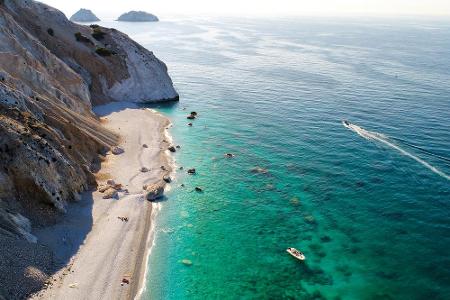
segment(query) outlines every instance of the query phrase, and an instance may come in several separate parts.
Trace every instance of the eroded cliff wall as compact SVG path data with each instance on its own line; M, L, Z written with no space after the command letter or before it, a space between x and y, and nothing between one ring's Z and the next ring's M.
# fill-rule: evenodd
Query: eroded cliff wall
M102 154L118 142L118 136L102 127L98 119L91 111L92 105L115 101L148 101L178 99L165 65L150 52L116 30L98 27L93 28L72 23L58 10L37 2L28 0L0 0L0 298L21 298L41 287L52 268L52 254L39 243L30 231L33 226L44 226L56 222L59 215L64 213L67 203L78 200L80 193L96 184L92 171L97 168Z

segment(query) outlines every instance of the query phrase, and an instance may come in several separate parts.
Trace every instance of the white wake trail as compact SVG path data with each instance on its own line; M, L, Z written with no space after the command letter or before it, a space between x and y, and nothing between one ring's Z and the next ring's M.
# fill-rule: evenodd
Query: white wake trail
M374 140L382 143L398 151L404 155L409 157L413 159L421 164L436 174L450 181L450 176L441 171L440 170L421 159L405 150L391 142L390 142L388 137L382 134L375 132L368 131L354 124L349 123L345 121L342 124L347 128L356 133L362 137L368 140Z

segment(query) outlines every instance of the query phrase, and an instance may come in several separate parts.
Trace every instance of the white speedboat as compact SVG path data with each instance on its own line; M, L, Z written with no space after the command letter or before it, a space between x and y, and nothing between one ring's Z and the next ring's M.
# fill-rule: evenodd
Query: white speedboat
M304 261L306 258L304 254L298 250L294 248L289 247L286 251L291 255L299 260Z

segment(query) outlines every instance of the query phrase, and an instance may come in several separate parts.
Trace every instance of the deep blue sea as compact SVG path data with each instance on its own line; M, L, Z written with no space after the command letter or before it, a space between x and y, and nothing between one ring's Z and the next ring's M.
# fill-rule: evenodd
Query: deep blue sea
M156 240L149 261L149 273L143 299L450 299L450 142L450 20L437 19L329 18L174 18L155 23L131 24L113 22L104 24L124 31L165 61L181 98L178 104L156 106L174 122L170 133L181 148L174 156L179 170L156 221ZM286 247L296 247L308 257L303 264L286 253ZM198 117L189 128L186 117L190 111L198 111ZM186 168L196 167L197 176L186 175ZM342 123L343 118L354 124L347 128ZM232 159L223 157L226 152L236 154ZM202 187L203 193L195 192L194 187Z

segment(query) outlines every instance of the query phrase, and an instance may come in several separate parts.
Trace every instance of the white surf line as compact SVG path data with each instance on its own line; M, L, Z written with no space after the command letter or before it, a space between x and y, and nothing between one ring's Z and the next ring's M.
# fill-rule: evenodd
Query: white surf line
M441 171L435 167L426 162L410 153L398 146L390 142L388 137L382 134L375 132L368 131L354 124L342 122L343 126L347 128L356 133L362 137L368 140L375 140L384 144L398 151L404 155L409 157L413 159L421 164L436 174L450 181L450 176Z

